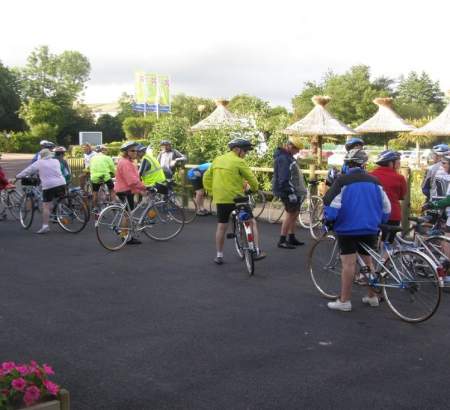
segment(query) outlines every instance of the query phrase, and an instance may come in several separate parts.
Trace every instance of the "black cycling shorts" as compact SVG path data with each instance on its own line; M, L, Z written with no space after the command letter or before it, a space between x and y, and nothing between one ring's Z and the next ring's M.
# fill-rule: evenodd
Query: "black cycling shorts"
M130 191L126 191L124 192L118 192L116 193L120 200L123 202L127 201L131 210L135 209L134 208L134 194Z
M111 178L110 180L104 182L104 183L108 188L110 191L114 190L114 183ZM94 192L98 192L102 183L96 183L92 182L92 188Z
M202 178L197 178L190 181L193 187L194 191L200 190L203 189L203 185Z
M394 232L382 229L382 234L381 239L383 242L387 242L391 244L393 243L396 236L396 232ZM389 221L385 224L392 226L400 226L400 221Z
M219 223L227 223L229 222L229 218L232 212L236 209L236 205L234 204L218 204L216 205L217 211L217 218ZM250 218L253 218L253 214L249 209Z
M290 202L288 197L283 196L283 197L280 198L284 205L286 213L295 213L300 211L301 203L301 201L299 197L297 195L297 201L295 202Z
M359 243L363 243L373 249L377 248L378 235L362 235L356 236L338 235L337 237L341 255L346 255L358 253L364 255L368 255L368 252L364 250L364 248Z
M43 202L51 202L55 199L64 196L66 192L66 185L63 185L59 186L48 189L43 190Z

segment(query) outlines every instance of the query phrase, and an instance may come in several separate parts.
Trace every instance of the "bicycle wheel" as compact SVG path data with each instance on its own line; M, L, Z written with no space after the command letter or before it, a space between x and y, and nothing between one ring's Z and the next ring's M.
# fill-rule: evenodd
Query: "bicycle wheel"
M281 218L285 210L284 205L280 199L276 197L274 197L270 203L269 205L268 212L268 221L271 223L277 223Z
M266 202L266 198L264 192L260 190L259 190L255 193L250 195L250 201L252 208L252 212L255 219L256 219L261 216L264 210Z
M188 193L184 194L181 192L174 192L170 197L172 201L176 203L179 207L183 208L185 221L183 222L187 224L191 222L196 218L198 208L196 202L192 196Z
M309 228L311 236L315 239L319 239L324 233L322 220L323 222L323 202L321 198L317 197L321 201L315 201L312 206L311 213L311 219L312 223Z
M335 237L331 235L327 235L322 238L313 245L310 250L308 260L308 266L313 284L322 295L330 299L335 299L339 296L341 284L341 263L339 249L337 241Z
M59 225L62 229L70 233L79 233L84 229L89 219L89 212L81 196L77 195L69 195L62 198L58 199L56 206L56 218Z
M33 196L29 195L30 194L25 194L22 199L21 206L20 204L19 218L21 225L24 229L29 229L32 224L34 215L35 207L34 200Z
M141 228L146 235L152 239L159 241L165 241L173 238L180 233L184 226L184 210L172 201L166 201L156 202L147 212L141 224Z
M443 264L441 263L449 259L447 249L450 249L450 237L444 236L432 236L424 240L428 248L426 251L430 252L432 257L436 264Z
M405 321L410 322L420 322L428 319L434 314L438 307L441 299L441 292L436 271L436 267L430 258L423 253L412 250L401 250L394 253L386 263L384 271L385 275L381 277L381 282L384 297L393 313Z
M23 195L22 195L15 190L9 190L6 195L6 200L5 198L6 206L7 208L12 217L17 221L20 217L20 208Z
M124 208L119 205L111 205L103 210L100 214L95 226L97 238L101 245L108 250L115 251L121 249L131 237L131 219L129 213Z
M243 254L243 260L244 258L246 268L249 275L251 277L254 273L254 251L250 248L245 231L243 226L238 222L241 226L240 225L240 229L242 233L241 238L242 242L241 242Z
M243 232L242 227L237 217L233 217L233 223L234 243L236 251L241 259L244 259L243 245Z

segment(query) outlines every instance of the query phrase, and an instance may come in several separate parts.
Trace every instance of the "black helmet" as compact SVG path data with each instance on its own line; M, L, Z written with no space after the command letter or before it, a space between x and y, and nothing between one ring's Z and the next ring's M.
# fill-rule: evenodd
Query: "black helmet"
M142 144L138 143L140 144L137 144L136 148L138 152L143 152L143 151L145 152L147 148L147 147Z
M345 148L347 152L354 148L355 146L359 145L364 146L365 143L364 142L361 138L355 137L354 137L350 139L345 143Z
M233 140L229 142L228 146L230 150L237 147L242 149L248 151L253 149L253 146L251 142L246 139L242 138L234 138Z
M368 156L366 152L361 148L354 148L349 151L346 155L344 159L345 164L346 163L355 163L359 165L362 165L368 161Z
M130 148L138 145L138 143L133 141L129 141L122 144L122 146L120 148L121 151L126 151Z

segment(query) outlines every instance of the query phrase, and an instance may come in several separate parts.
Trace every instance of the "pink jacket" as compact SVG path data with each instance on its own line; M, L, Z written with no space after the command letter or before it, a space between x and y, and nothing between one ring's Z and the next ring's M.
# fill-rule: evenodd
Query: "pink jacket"
M141 181L139 175L136 165L130 159L126 158L121 158L117 165L115 179L115 186L114 188L115 192L123 192L130 191L133 193L138 193L145 190L145 186Z

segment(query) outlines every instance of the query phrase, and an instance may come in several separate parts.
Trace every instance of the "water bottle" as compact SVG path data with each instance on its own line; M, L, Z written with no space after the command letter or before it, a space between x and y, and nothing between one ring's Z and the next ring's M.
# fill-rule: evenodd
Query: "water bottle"
M243 210L239 212L239 218L241 221L245 221L250 219L250 214L247 212Z

